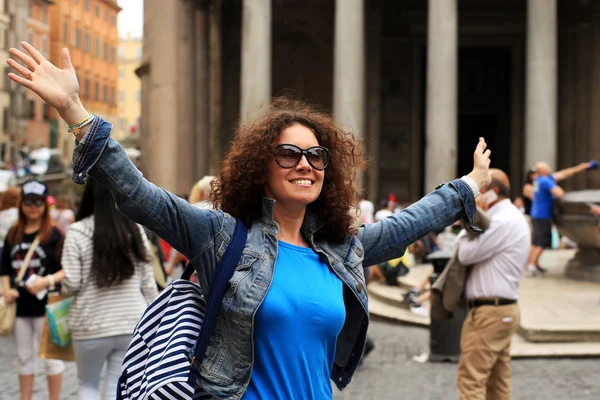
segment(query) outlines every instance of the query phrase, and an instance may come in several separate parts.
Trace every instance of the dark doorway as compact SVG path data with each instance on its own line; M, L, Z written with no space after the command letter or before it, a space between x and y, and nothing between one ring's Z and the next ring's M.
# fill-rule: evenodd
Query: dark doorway
M470 172L473 164L473 152L480 136L483 136L492 152L492 167L502 169L510 176L511 110L511 51L507 48L460 48L459 53L459 71L458 94L459 98L458 117L458 177Z

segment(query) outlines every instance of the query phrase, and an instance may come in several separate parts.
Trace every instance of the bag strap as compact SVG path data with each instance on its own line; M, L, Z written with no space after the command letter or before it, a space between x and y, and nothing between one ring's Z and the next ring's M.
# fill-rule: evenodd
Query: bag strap
M40 244L40 240L39 235L38 236L37 235L29 248L24 260L21 266L18 274L15 280L16 283L20 283L22 280L24 276L26 270L30 262L34 252Z
M194 347L194 354L191 360L192 369L187 383L195 387L196 378L200 363L204 358L209 340L214 330L223 299L230 280L240 259L247 240L247 230L240 219L236 219L236 224L232 239L218 263L216 267L216 274L207 303L205 316L202 327L197 341ZM182 277L182 279L189 279L193 270L189 263Z

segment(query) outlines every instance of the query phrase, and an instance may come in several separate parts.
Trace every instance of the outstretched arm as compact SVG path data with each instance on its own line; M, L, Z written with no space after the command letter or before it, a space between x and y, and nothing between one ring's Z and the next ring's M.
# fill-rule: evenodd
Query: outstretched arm
M579 173L586 171L591 166L591 162L584 162L572 167L557 171L557 172L553 173L554 180L557 182L567 179Z
M215 246L214 236L219 233L223 225L223 213L199 209L169 192L150 183L133 164L120 145L109 136L113 125L96 116L91 124L82 129L73 129L78 144L74 152L74 180L78 183L84 183L87 178L91 177L112 192L118 208L124 215L154 231L191 260ZM16 73L9 73L9 78L34 92L48 104L57 109L61 117L68 125L74 125L88 119L90 115L83 106L79 96L79 87L68 49L61 49L62 69L55 66L43 57L41 53L28 43L21 43L28 54L12 47L9 51L12 56L22 61L24 66L11 59L7 61Z
M408 208L377 223L364 225L360 227L358 237L364 248L364 265L373 265L391 259L400 257L404 254L406 247L428 233L448 226L457 220L466 218L472 225L476 209L475 198L479 191L490 184L491 178L489 173L490 153L484 140L481 138L474 154L474 170L466 177L455 180L435 190Z

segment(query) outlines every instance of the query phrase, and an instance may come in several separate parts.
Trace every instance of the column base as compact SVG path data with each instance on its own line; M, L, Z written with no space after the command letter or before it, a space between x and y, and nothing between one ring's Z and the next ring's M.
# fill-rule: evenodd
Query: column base
M600 282L600 249L588 247L581 247L574 256L567 264L565 275L570 278L583 281L594 282Z

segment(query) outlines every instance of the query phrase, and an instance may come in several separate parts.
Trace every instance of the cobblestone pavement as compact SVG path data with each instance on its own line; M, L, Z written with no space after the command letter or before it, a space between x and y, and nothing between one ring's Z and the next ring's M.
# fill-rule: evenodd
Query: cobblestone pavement
M372 321L370 334L376 343L376 348L366 360L347 389L340 393L334 388L334 400L388 400L413 399L418 400L457 399L457 392L455 388L456 365L446 364L419 363L412 360L412 356L417 356L428 350L428 334L427 329L388 324L384 322ZM598 374L600 359L532 359L513 361L513 383L514 399L536 400L589 399L600 399L600 381ZM13 338L0 338L0 400L19 399L18 380L15 361L16 356ZM70 400L77 400L77 383L74 364L68 362L61 399ZM44 400L48 398L44 376L37 374L34 400Z

